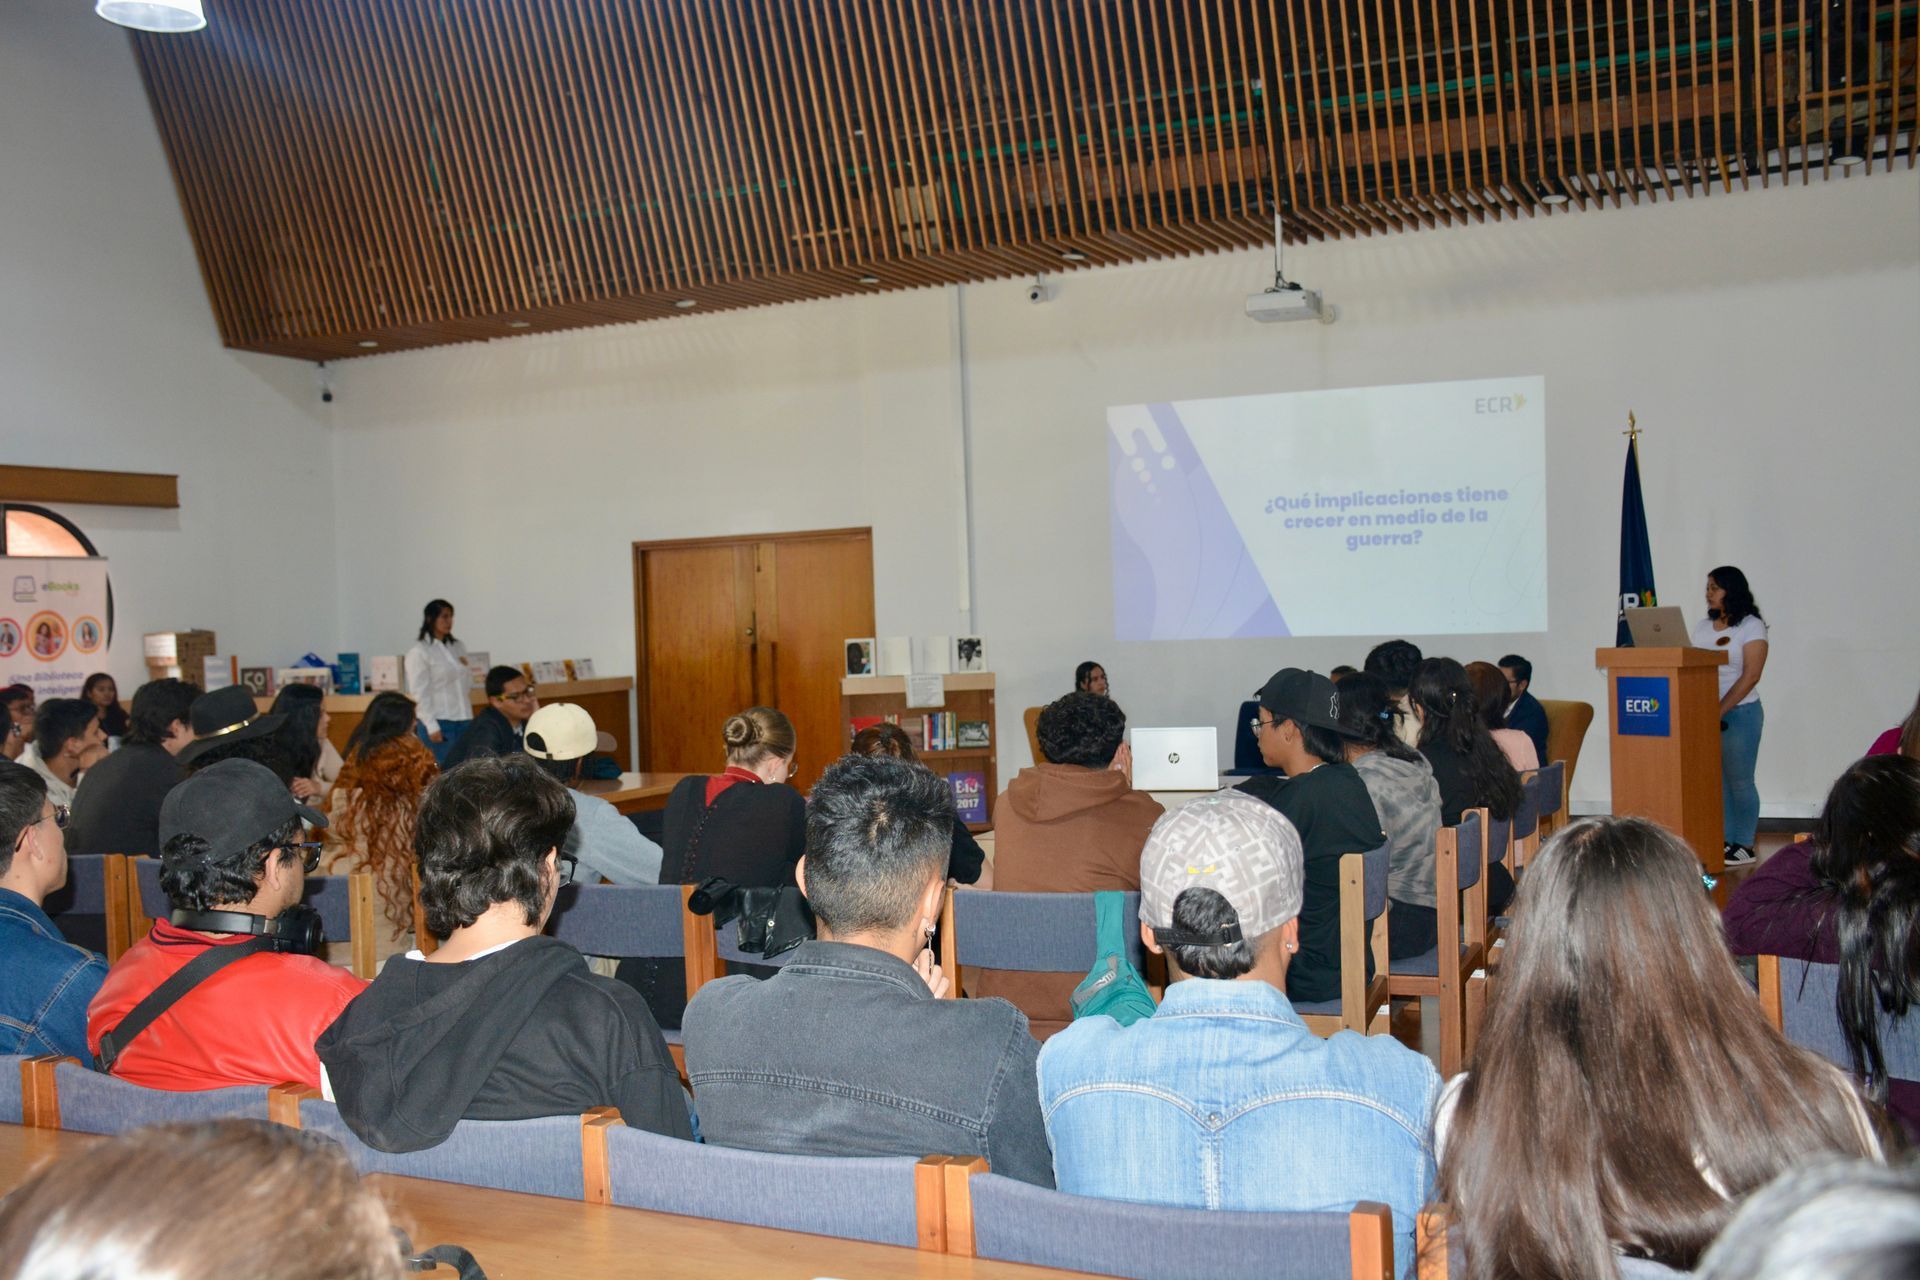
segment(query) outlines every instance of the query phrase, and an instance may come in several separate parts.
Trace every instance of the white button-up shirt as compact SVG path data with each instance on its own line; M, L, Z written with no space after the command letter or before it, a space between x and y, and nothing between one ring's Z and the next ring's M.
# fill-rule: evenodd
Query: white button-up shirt
M472 719L471 680L463 660L467 649L458 640L451 643L435 639L419 641L404 655L405 676L408 693L416 701L418 722L429 735L440 731L441 720L466 721Z

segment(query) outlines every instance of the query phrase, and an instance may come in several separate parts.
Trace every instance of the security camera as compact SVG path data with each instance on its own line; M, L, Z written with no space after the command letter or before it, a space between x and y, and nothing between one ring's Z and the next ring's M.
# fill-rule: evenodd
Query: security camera
M1044 277L1037 276L1026 289L1026 299L1031 304L1041 304L1050 300L1053 295L1051 287L1045 282Z
M316 377L322 403L331 404L334 398L332 383L332 372L328 363L323 361L316 364Z

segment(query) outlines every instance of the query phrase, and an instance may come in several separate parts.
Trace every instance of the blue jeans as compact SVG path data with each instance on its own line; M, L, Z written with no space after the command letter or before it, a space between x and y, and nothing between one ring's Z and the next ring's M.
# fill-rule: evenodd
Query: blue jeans
M439 766L445 769L449 753L465 734L471 724L470 720L443 720L439 722L443 740L440 744L432 742L423 726L416 724L416 734L429 748Z
M1722 757L1724 841L1753 848L1759 815L1760 801L1755 778L1758 751L1764 722L1762 703L1757 701L1736 706L1723 714Z

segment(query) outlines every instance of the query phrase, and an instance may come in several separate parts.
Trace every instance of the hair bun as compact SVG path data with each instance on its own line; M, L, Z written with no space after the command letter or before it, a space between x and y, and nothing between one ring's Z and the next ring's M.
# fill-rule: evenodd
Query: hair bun
M729 750L740 750L754 745L759 736L758 727L749 716L737 714L728 718L723 727L723 739Z

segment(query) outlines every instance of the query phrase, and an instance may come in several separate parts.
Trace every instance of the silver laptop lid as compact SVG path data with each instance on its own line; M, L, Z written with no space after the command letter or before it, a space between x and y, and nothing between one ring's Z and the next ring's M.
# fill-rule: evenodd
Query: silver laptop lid
M1691 644L1690 633L1680 608L1669 606L1647 608L1630 608L1624 611L1629 631L1636 647L1685 647Z
M1142 791L1212 791L1218 789L1218 729L1213 726L1182 728L1136 728L1129 731L1133 757L1133 788Z

